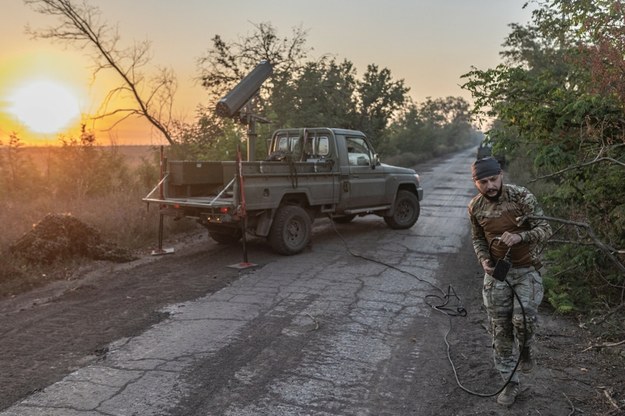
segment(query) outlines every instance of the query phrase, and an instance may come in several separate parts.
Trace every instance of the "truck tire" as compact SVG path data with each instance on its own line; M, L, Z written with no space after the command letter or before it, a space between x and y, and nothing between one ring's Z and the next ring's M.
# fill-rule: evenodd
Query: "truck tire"
M389 227L393 229L406 229L412 227L416 222L420 214L420 205L417 196L412 192L405 190L399 190L397 194L394 206L393 215L389 216L384 216L384 220Z
M239 242L242 236L241 229L225 228L225 226L223 230L216 229L214 228L209 230L208 232L211 238L216 242L220 244L227 245L233 245Z
M280 254L287 255L292 255L301 252L310 242L312 230L312 223L309 215L303 208L293 205L287 205L278 209L273 222L268 238L270 244L274 251Z

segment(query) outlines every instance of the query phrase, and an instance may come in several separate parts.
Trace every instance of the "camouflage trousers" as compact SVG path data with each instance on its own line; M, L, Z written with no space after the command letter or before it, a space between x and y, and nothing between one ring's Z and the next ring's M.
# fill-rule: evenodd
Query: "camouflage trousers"
M493 347L495 367L506 381L516 365L519 349L523 344L524 339L526 346L531 346L537 323L537 310L543 298L543 285L541 275L532 267L527 268L514 268L509 271L506 279L514 289L521 301L525 314L525 323L521 307L510 286L505 282L499 281L486 274L484 278L482 295L490 323L490 329L493 341ZM511 380L518 381L518 373L516 372Z

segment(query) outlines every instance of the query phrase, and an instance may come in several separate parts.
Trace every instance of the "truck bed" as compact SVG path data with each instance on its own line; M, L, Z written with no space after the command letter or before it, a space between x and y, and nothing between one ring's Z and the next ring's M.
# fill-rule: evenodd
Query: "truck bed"
M233 207L239 201L234 195L238 192L236 180L236 161L169 161L168 172L158 185L142 201L175 207L208 208ZM246 192L249 196L248 206L262 209L272 204L260 195L264 190L275 188L302 188L314 198L317 196L315 190L334 182L332 177L336 175L331 162L320 160L311 160L299 162L253 161L242 162L241 166ZM327 202L322 199L321 203L331 202L332 192Z

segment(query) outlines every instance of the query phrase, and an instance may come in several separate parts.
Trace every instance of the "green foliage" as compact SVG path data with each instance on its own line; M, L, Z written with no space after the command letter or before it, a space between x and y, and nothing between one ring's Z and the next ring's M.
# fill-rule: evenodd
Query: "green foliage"
M377 65L369 64L362 80L358 82L357 92L358 94L358 121L357 128L365 133L372 141L374 148L384 141L384 131L395 113L403 108L409 88L405 86L403 80L394 81L391 76L391 72L387 68L379 69Z
M53 155L49 163L47 180L52 192L64 198L80 198L80 197L101 195L109 192L123 183L129 183L130 175L120 156L115 150L104 150L96 145L96 139L94 134L86 130L84 124L79 138L71 138L60 137L61 147L53 150Z
M469 104L463 99L459 97L448 97L444 99L428 100L420 105L411 104L390 126L387 132L387 139L378 149L381 154L391 156L409 154L418 155L418 161L447 153L476 144L480 135L470 123Z
M559 244L558 246L549 250L546 256L549 266L544 278L548 301L560 312L589 312L603 309L606 303L608 304L620 301L618 296L609 289L622 284L622 279L614 272L604 274L608 261L595 246L589 245L569 244Z
M463 85L475 97L475 112L485 117L496 117L498 121L489 133L517 154L532 155L532 171L541 177L548 191L539 196L548 215L589 224L601 240L610 246L622 249L625 245L623 227L614 227L614 223L623 225L625 166L625 90L622 82L625 29L622 24L623 6L619 1L554 0L539 3L532 22L525 27L514 25L504 45L506 49L502 54L507 62L493 69L481 70L474 69L464 76L468 81ZM601 302L614 306L624 301L620 295L625 287L625 276L593 246L585 232L573 226L559 227L555 240L571 242L563 246L550 245L548 277L550 284L548 299L561 311L574 309L589 310Z
M140 189L151 189L157 184L160 179L160 174L159 161L155 157L151 158L141 157L139 165L135 169L134 176Z
M468 144L475 144L475 133L469 121L468 104L462 99L430 100L418 109L411 104L407 94L409 90L402 80L394 80L389 69L371 63L359 79L351 61L326 57L316 60L307 60L306 33L300 29L293 32L292 38L281 38L270 24L255 25L255 33L230 44L217 35L213 40L213 47L200 62L200 71L203 84L212 99L221 98L263 58L271 62L274 69L272 77L263 84L257 98L252 101L254 113L263 115L271 121L271 127L264 124L258 130L257 157L263 157L259 149L274 129L286 127L339 127L360 130L366 133L379 153L387 157L409 152L421 159L424 151L427 157L453 151ZM187 126L176 136L182 148L173 150L180 155L194 154L216 159L226 158L246 136L237 121L228 125L214 117L212 104L200 110L198 126ZM410 125L417 113L426 125L422 128Z
M275 77L279 78L285 74L297 72L306 58L309 50L306 46L306 32L301 28L293 28L291 37L281 37L271 23L265 22L258 24L254 24L255 31L249 35L241 38L235 42L227 43L217 34L213 39L213 45L204 56L199 59L198 67L202 84L209 92L214 103L222 97L262 60L266 60L272 64ZM265 83L261 88L261 100L267 94L263 93L270 87L270 83Z
M352 62L344 61L339 64L333 59L324 58L318 61L307 62L298 73L282 73L274 77L273 87L269 105L268 114L277 127L328 126L336 126L353 129L356 125L356 109L354 98L357 83Z

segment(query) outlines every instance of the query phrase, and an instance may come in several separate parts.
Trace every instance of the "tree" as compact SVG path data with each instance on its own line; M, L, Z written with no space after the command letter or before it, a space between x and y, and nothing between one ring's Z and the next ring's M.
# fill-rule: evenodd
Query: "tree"
M402 80L393 80L389 68L380 69L374 64L369 65L362 79L358 80L352 63L347 60L339 63L334 59L323 57L316 61L307 61L306 32L300 28L294 29L291 37L280 38L274 27L267 23L255 25L255 33L228 44L219 36L214 36L212 49L199 61L202 85L208 89L215 102L231 88L262 59L272 63L274 70L272 77L261 88L257 105L257 112L270 115L273 122L280 127L291 126L331 125L363 130L376 145L384 143L384 130L406 102L408 89Z
M412 161L415 163L422 160L472 145L476 142L476 132L470 121L469 103L461 97L447 97L437 99L427 98L425 102L420 104L411 103L407 108L390 126L388 137L388 145L382 149L387 155L402 154L412 154Z
M199 80L204 88L208 91L209 101L207 105L198 109L198 117L199 125L187 130L187 134L193 130L200 133L196 143L205 149L203 153L211 153L219 148L218 154L232 154L246 133L239 121L248 122L235 117L234 122L215 117L214 112L217 101L225 95L261 61L266 60L272 64L273 72L272 77L264 82L259 92L254 98L248 111L256 116L266 115L268 111L267 100L269 100L274 83L285 82L301 68L308 52L306 45L306 32L301 28L293 28L291 37L280 37L276 29L269 23L254 24L254 32L233 42L227 42L217 34L212 41L212 46L198 61ZM260 137L269 133L262 123L257 129ZM263 149L261 140L256 150L257 156ZM193 136L187 136L191 141ZM204 134L211 131L210 135Z
M352 63L346 60L340 63L333 59L322 58L318 61L307 62L299 73L281 77L274 81L270 99L270 113L275 125L279 127L326 126L338 126L346 128L354 128L356 121L356 105L354 97L356 86L355 70Z
M94 76L101 71L111 70L119 76L120 80L119 86L109 91L100 111L93 119L101 119L116 116L121 117L113 124L116 125L131 117L143 117L161 133L170 144L175 144L169 129L172 118L172 108L176 86L176 80L172 70L165 68L159 68L157 73L150 79L142 71L149 62L150 43L145 41L124 49L119 44L120 38L117 29L100 20L101 14L98 8L85 2L79 3L72 0L24 0L25 4L29 5L38 13L58 18L59 22L56 26L41 30L26 29L35 38L49 39L75 45L79 48L90 50L94 63ZM128 108L113 108L115 100L130 98L135 106Z
M508 61L493 69L471 71L465 76L468 80L464 86L475 98L476 110L499 119L499 127L490 131L517 151L518 156L528 155L545 191L543 198L545 209L555 217L568 222L566 228L559 228L553 240L559 244L550 249L548 254L552 262L547 278L549 290L548 298L554 305L563 304L578 306L622 304L625 300L625 276L595 244L585 228L569 227L573 223L584 223L616 251L625 246L625 229L621 225L625 225L625 188L621 185L625 179L625 120L623 116L625 102L622 93L623 56L625 52L625 31L623 27L623 7L620 1L554 0L540 3L530 24L524 27L514 26L504 45L507 49L502 54Z
M198 61L199 78L203 87L207 89L212 100L216 101L223 96L257 65L261 61L265 60L271 63L273 68L273 77L278 78L295 73L301 68L309 50L305 45L307 32L300 27L292 29L292 37L280 37L275 29L270 23L253 24L255 31L251 34L231 43L225 42L219 34L212 39L213 45ZM270 90L271 80L261 89L266 92ZM266 93L259 98L266 98Z
M369 64L362 80L358 82L357 90L359 101L358 109L359 115L358 127L370 137L375 145L384 143L385 139L383 133L396 111L400 110L407 100L407 95L409 88L405 86L403 80L393 81L390 70L386 68L380 70L376 64Z

